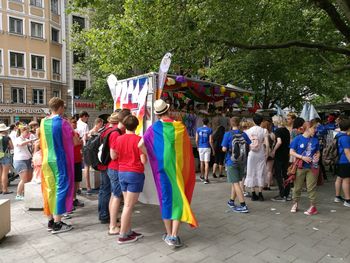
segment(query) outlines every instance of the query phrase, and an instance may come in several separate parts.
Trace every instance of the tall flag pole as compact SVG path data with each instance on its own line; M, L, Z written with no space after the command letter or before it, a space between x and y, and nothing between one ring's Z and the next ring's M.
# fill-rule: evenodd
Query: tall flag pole
M158 84L156 92L156 99L160 99L165 82L168 70L170 66L171 62L171 58L172 54L168 52L168 53L165 54L161 61L159 70L158 79Z

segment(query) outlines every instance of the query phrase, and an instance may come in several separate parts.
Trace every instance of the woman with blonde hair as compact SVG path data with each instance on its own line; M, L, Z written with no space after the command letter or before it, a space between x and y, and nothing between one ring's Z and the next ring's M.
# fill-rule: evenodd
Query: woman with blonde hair
M17 190L16 200L24 200L24 184L30 181L32 177L32 154L29 147L32 147L33 142L38 139L29 139L30 134L28 126L21 125L18 129L18 135L14 143L14 160L13 164L15 169L17 173L20 177L20 181L18 185Z

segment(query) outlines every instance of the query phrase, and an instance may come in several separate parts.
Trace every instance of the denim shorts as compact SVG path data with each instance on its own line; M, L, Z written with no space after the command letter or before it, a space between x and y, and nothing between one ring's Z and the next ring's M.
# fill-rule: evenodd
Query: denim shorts
M14 160L13 163L15 169L18 175L25 171L31 171L33 170L32 165L31 159L27 160Z
M227 179L228 183L239 183L243 178L245 174L245 166L242 164L236 164L233 166L228 166L226 167L227 175Z
M119 181L118 171L117 170L109 169L108 168L107 173L110 179L111 185L111 191L114 196L118 198L120 198L122 195L121 187Z
M0 159L0 165L10 165L11 163L11 158L8 156L6 156Z
M143 191L143 189L145 177L144 173L128 172L119 172L119 179L121 187L121 189L123 192L127 192L139 193Z

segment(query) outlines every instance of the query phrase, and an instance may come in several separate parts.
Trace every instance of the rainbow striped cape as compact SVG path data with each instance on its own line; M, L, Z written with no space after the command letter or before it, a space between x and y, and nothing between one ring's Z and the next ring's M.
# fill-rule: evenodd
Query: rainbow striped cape
M70 124L59 116L55 114L55 116L41 120L40 131L40 144L43 156L42 167L42 172L43 176L42 181L42 187L44 203L44 213L47 215L59 215L72 210L74 187L74 156L73 131Z
M147 151L154 178L159 200L162 217L164 219L179 220L187 223L196 228L198 224L190 206L195 183L195 177L194 160L191 143L185 127L181 122L166 122L158 121L148 128L143 138Z

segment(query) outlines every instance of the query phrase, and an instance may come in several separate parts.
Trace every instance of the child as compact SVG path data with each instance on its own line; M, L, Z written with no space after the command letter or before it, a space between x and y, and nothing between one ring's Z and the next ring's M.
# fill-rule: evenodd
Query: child
M144 165L147 160L145 151L140 150L139 143L142 138L134 133L139 123L138 119L132 115L127 115L122 122L126 129L126 133L123 135L117 138L116 143L115 151L111 151L111 159L118 159L119 165L119 180L124 199L124 205L121 217L121 223L120 234L117 242L120 244L133 243L144 236L131 230L131 215L134 206L138 200L140 192L143 190L145 176L144 173Z
M40 142L41 141L37 140L34 145L34 152L32 160L33 166L34 167L33 174L32 182L39 184L41 183L42 173L42 153L40 147Z
M232 117L230 121L231 123L232 130L225 133L222 143L222 148L223 152L226 152L226 162L225 160L227 174L227 178L228 182L232 184L230 201L227 203L229 207L233 209L233 211L241 213L248 213L248 208L245 202L243 191L240 184L242 180L245 173L246 160L247 156L242 156L242 161L235 161L231 159L232 153L233 152L232 145L233 139L238 140L239 138L242 142L246 141L239 147L246 147L248 150L247 146L251 143L247 135L239 130L240 120L238 117ZM234 203L236 196L241 204L237 207ZM246 153L249 151L247 150Z

